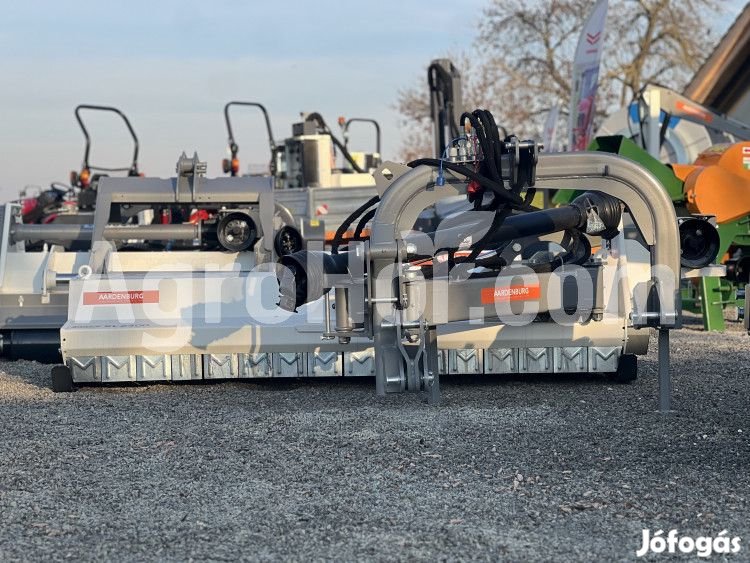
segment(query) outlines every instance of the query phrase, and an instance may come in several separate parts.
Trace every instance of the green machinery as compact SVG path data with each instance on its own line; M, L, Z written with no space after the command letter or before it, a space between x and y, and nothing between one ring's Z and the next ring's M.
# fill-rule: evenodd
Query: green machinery
M737 321L742 314L744 305L744 299L738 298L737 291L747 283L750 272L750 215L744 215L738 219L718 224L719 244L718 255L727 268L727 278L716 275L706 275L684 280L681 291L684 310L702 314L704 329L722 332L725 328L725 309L731 316L731 311L735 312ZM606 136L595 138L587 150L617 154L638 163L650 171L660 182L674 203L678 218L690 218L695 211L688 200L688 192L685 182L678 175L672 165L662 163L633 141L622 136ZM552 199L553 203L559 205L569 202L577 195L573 192L559 191ZM750 200L750 182L746 199Z

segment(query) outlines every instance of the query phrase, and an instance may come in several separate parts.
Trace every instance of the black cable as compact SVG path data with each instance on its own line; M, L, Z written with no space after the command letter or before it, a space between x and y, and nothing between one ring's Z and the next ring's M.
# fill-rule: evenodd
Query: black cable
M503 181L495 162L494 153L494 147L489 142L486 136L486 132L483 124L477 116L476 111L473 113L463 113L460 119L460 124L463 126L468 119L475 132L484 158L480 165L480 170L490 177L494 181L500 183Z
M380 201L380 196L374 196L358 208L338 227L331 244L331 254L338 254L338 249L341 244L344 235L355 220L356 220L371 207Z
M377 210L377 207L369 210L362 218L359 222L355 230L353 238L356 240L359 240L365 227L369 221L373 218Z
M493 217L492 223L483 236L477 242L472 245L470 253L461 259L456 259L455 255L457 250L449 251L449 263L451 267L462 263L475 261L481 252L486 249L486 244L496 230L500 227L512 210L505 206L502 210L497 211Z
M315 121L318 125L322 133L329 136L334 144L341 152L344 157L351 165L354 171L360 173L367 173L367 171L361 168L353 158L347 149L341 141L333 135L322 116L318 112L314 112L307 115L304 121Z
M500 199L509 204L519 207L523 206L524 202L523 198L509 191L502 185L476 172L465 166L453 163L430 158L422 158L410 162L406 165L413 168L422 165L426 165L436 167L440 167L442 162L442 167L476 181L482 186L491 189Z
M449 85L452 81L450 74L440 64L431 64L428 68L428 85L431 96L435 95L434 106L431 98L431 111L434 111L434 107L443 108L443 111L437 110L444 115L445 121L443 125L447 125L449 134L452 138L459 137L459 132L455 118L455 101L452 97L452 94L446 95L449 91ZM443 136L445 132L438 119L434 114L432 119L436 121L435 126L441 129L439 136L440 142L444 142ZM446 102L446 97L451 98Z
M489 137L487 140L490 148L489 155L485 155L485 161L490 164L492 177L498 179L502 179L502 148L497 127L491 113L486 110L477 110L473 113L478 117L485 134Z
M638 111L639 131L641 144L643 149L647 151L646 140L644 135L644 131L643 127L645 119L645 117L641 118L641 105L642 99L640 96L638 99Z

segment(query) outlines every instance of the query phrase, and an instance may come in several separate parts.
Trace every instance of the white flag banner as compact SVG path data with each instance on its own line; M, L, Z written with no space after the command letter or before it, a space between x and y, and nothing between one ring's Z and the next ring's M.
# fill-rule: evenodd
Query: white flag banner
M548 112L544 127L542 140L545 152L556 152L557 150L556 141L560 110L559 104L555 104Z
M573 75L569 119L568 150L585 150L592 135L592 130L600 64L604 41L606 18L608 6L608 0L598 0L587 20L579 39L573 64Z

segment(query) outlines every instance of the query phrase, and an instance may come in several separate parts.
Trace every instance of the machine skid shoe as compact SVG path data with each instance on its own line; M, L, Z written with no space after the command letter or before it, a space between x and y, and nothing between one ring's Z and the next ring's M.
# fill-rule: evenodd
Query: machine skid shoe
M612 380L619 384L629 384L637 379L637 356L633 354L624 354L619 360L617 371L612 374Z
M57 393L70 392L74 391L72 376L70 369L66 366L56 366L51 369L52 387L53 392Z

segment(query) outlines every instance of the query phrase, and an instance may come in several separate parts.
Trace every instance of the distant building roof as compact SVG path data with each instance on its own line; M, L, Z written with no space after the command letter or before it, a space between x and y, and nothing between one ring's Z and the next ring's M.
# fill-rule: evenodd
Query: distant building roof
M713 108L723 113L732 115L744 121L748 121L749 116L744 115L750 93L750 3L748 3L685 89L685 95L697 102Z

